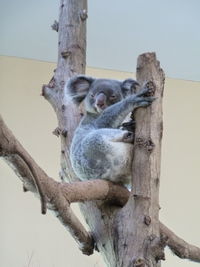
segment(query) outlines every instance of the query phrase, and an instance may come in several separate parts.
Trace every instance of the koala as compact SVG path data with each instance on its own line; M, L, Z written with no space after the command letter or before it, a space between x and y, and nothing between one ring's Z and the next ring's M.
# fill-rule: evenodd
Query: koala
M124 185L129 185L131 177L131 170L133 151L133 132L119 128L128 114L137 108L141 107L145 107L151 104L154 98L145 96L149 89L142 89L139 93L134 94L137 86L140 86L135 80L129 79L121 81L106 79L97 79L81 75L71 78L68 82L66 86L67 93L75 104L78 105L83 102L85 114L75 132L70 149L70 158L74 172L80 180L99 179L103 179Z

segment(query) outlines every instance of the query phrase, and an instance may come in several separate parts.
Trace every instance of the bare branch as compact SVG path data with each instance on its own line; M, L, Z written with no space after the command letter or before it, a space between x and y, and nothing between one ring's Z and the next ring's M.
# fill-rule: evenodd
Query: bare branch
M174 254L183 259L188 259L195 262L200 262L200 248L197 247L188 243L179 237L163 224L161 223L160 222L160 227L161 235L165 236L166 241L166 245L174 252Z
M69 184L62 184L62 188L61 188L63 195L70 202L68 203L77 202L81 202L95 200L103 200L111 204L111 203L118 206L124 206L126 203L128 199L130 192L125 188L121 186L108 181L97 179L96 179L88 181L76 182Z

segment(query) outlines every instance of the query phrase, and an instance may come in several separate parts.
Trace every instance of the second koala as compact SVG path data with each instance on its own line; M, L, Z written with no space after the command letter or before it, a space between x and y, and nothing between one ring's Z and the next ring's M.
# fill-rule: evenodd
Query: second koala
M126 130L119 129L126 116L135 109L141 107L145 107L152 103L154 97L146 97L147 89L141 90L138 94L133 94L138 83L131 79L124 80L123 82L115 80L103 79L96 79L85 76L77 76L70 79L67 85L67 94L70 95L74 103L79 105L83 100L85 112L86 112L77 129L73 138L70 153L70 157L73 169L78 178L82 180L95 179L104 179L125 185L130 184L132 159L133 151L133 134Z

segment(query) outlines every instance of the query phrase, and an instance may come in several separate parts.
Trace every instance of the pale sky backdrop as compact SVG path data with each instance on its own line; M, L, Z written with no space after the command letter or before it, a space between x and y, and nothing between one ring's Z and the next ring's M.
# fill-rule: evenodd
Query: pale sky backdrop
M165 71L167 77L189 80L193 80L200 81L200 0L170 0L166 1L154 0L88 0L89 17L88 18L88 28L87 65L93 67L104 68L125 71L135 71L136 61L138 55L144 52L151 51L155 51ZM49 28L58 15L58 11L59 1L53 0L0 0L0 15L1 21L0 34L1 38L0 47L0 55L7 55L34 59L52 62L56 62L57 56L57 34Z

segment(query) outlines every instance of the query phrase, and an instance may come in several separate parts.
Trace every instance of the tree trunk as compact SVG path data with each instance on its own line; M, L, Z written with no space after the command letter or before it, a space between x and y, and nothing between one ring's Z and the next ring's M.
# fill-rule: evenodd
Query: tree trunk
M131 195L127 204L117 215L117 231L118 263L116 266L152 266L156 267L160 265L158 261L163 258L164 254L160 246L159 213L159 192L160 170L161 141L162 135L162 98L164 86L164 74L154 53L147 53L139 56L137 66L137 81L141 84L147 83L145 85L152 89L156 99L151 106L145 109L139 109L136 113L135 117L136 121L135 144L134 149L132 190Z

